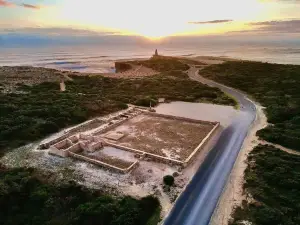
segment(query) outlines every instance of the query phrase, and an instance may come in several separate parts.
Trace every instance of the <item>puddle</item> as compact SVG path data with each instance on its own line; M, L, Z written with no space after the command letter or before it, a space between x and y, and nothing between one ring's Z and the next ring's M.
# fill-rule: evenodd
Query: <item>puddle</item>
M240 111L236 110L231 106L227 106L211 104L201 103L178 102L180 101L176 102L166 103L160 104L155 108L157 113L183 117L201 120L209 121L213 122L217 121L221 123L221 125L226 126L230 124L234 119L236 117L240 114Z

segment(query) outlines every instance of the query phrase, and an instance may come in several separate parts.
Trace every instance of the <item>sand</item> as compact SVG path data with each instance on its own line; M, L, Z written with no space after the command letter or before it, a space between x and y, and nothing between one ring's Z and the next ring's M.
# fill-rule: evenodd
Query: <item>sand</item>
M258 141L260 142L260 144L266 145L270 145L274 147L279 150L281 150L290 154L299 155L300 155L300 152L292 149L287 148L278 144L276 144L262 140Z

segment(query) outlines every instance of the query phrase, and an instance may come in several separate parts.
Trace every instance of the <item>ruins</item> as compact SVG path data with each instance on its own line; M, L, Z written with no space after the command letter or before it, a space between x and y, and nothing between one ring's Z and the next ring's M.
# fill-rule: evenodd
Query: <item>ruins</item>
M129 108L103 118L97 118L86 122L68 130L62 135L55 139L39 145L39 149L49 149L49 154L64 157L70 157L97 165L103 168L116 172L123 173L127 173L139 166L141 161L153 161L165 164L174 165L184 168L194 159L197 154L211 137L216 129L219 127L219 122L210 122L160 114L153 112L149 112L149 109L131 106Z

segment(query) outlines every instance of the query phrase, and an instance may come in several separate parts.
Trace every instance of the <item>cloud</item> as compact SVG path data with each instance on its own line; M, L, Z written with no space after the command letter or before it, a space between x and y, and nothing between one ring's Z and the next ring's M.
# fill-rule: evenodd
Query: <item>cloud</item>
M29 4L24 3L20 4L16 4L5 0L0 0L0 8L1 6L4 7L16 6L32 9L40 9L40 6Z
M260 32L279 33L300 33L300 20L294 19L296 20L284 20L274 21L270 21L254 22L248 24L253 27L252 31Z
M226 23L234 21L229 19L225 19L223 20L219 20L203 21L197 21L187 22L190 24L213 24Z
M0 0L0 6L6 7L11 6L15 5L14 4L10 2L4 0Z
M26 8L35 9L40 9L40 6L28 4L22 3L24 4L19 5Z
M260 2L273 2L288 3L300 3L300 0L260 0Z
M79 29L64 27L51 27L47 28L37 27L28 27L24 28L8 28L0 29L0 34L7 34L24 35L28 34L32 35L59 36L80 36L78 37L87 36L101 36L114 35L118 35L121 33L110 31L96 31L83 29Z

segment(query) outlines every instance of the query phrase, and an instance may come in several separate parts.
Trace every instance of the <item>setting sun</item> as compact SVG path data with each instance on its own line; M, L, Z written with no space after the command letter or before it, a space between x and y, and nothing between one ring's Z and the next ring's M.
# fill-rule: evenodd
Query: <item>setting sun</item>
M201 34L220 33L233 30L237 27L237 22L241 28L241 21L248 21L260 19L265 11L263 4L255 0L250 0L240 1L236 0L222 1L206 1L188 0L184 2L164 1L142 1L138 0L122 1L112 0L114 1L98 1L88 0L84 2L77 0L67 0L60 3L51 13L57 18L52 22L59 26L75 26L79 28L85 28L98 31L117 31L122 34L135 34L145 36L151 38L158 38L171 35L184 34ZM222 20L226 19L231 20L225 23L216 24L210 21Z

